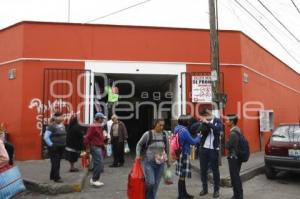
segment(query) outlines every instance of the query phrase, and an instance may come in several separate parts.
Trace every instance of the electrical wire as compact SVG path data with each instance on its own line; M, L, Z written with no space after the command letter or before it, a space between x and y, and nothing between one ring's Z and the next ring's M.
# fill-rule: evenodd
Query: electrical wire
M266 32L278 43L281 47L293 60L299 64L300 64L300 63L289 51L273 34L266 28L262 22L258 19L247 9L237 0L235 0L233 1L237 3L235 4L237 4L246 12L258 23L259 23Z
M286 27L274 14L271 10L266 7L267 6L260 1L262 0L257 0L270 14L274 17L279 24L281 24L282 28L283 26L285 30L291 35L292 35L293 38L299 43L300 43L300 40Z
M291 0L292 3L300 15L300 10L293 0Z
M249 2L251 1L245 0L248 4L262 16L272 25L273 25L274 28L277 29L278 33L281 32L279 33L285 36L289 36L285 34L281 28L280 28L276 25L266 16L260 11L251 3ZM291 38L294 42L294 36L293 38L289 37L290 40Z
M143 1L130 6L124 8L116 11L112 12L100 17L98 17L94 19L90 20L84 23L90 23L104 18L117 14L130 9L149 2L152 0L145 0L147 1Z

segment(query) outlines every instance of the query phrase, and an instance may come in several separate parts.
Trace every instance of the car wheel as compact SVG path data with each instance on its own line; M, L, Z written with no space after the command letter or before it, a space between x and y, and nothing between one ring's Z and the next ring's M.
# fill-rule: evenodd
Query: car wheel
M265 165L265 174L268 179L275 179L277 175L277 173L271 166L267 165Z

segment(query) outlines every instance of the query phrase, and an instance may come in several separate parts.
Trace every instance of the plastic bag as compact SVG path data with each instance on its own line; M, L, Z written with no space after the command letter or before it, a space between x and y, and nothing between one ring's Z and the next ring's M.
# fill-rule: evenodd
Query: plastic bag
M106 153L108 157L112 156L112 152L113 154L112 149L112 145L110 144L109 143L106 147Z
M124 148L124 153L129 153L130 151L130 149L128 143L125 143Z
M173 184L173 177L172 170L170 168L166 168L164 172L164 181L166 185L169 185Z
M128 177L128 186L127 195L129 199L145 199L145 193L146 189L145 178L142 166L141 160L139 159L134 162L132 169Z

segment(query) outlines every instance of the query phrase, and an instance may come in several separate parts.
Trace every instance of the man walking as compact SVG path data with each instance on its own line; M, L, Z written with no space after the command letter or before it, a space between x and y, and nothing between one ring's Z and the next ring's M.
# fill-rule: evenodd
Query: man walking
M111 119L112 119L113 123L111 127L110 134L111 141L113 153L113 164L109 166L111 167L122 167L124 163L124 143L128 138L127 130L125 124L121 121L120 121L116 115L113 115Z
M227 115L226 121L226 125L230 128L230 136L228 141L226 144L226 148L229 152L228 155L229 173L230 171L231 182L233 189L234 195L231 199L243 199L243 192L242 183L240 177L240 172L242 163L240 159L238 157L239 143L239 139L241 132L241 131L237 125L238 119L237 115L233 114L229 114L231 115Z
M221 132L223 128L223 125L220 119L214 117L209 109L205 108L200 114L203 127L202 129L206 129L201 131L202 137L201 142L200 140L199 154L201 173L201 179L203 188L199 195L202 196L208 194L208 184L207 182L208 168L209 162L213 173L214 189L213 198L219 198L220 176L218 160L220 147L219 144L219 139Z
M105 151L104 143L104 139L105 139L103 131L104 131L102 124L105 118L106 118L104 114L100 113L96 113L94 120L94 123L88 128L86 136L84 138L84 143L88 152L89 150L91 154L93 159L93 176L90 180L90 184L97 187L100 187L104 185L104 183L100 181L100 176L104 169L104 161L103 163L104 155L104 149Z
M56 112L53 117L54 119L54 123L48 126L45 132L44 136L44 140L48 146L48 150L51 162L50 180L54 180L54 182L61 183L63 182L60 176L60 163L65 149L66 143L66 134L67 134L65 129L64 120L63 114L59 112Z

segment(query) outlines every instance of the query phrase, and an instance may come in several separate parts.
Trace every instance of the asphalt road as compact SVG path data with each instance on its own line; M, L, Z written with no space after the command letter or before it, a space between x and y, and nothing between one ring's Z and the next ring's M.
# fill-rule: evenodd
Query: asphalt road
M126 163L125 167L119 168L109 168L107 163L106 165L105 172L102 177L102 181L106 184L101 188L94 188L89 185L89 181L90 177L87 178L84 190L83 192L79 193L68 194L52 196L42 195L34 193L29 193L29 192L17 197L19 199L50 199L54 198L61 199L97 199L95 198L104 199L126 199L127 179L130 168L130 163ZM282 198L287 199L291 199L300 198L300 175L283 173L277 180L268 180L264 175L260 175L243 184L244 190L244 198L248 199L278 199ZM204 197L197 196L201 188L200 176L197 173L193 173L193 178L187 181L188 191L199 198L212 198L212 186L210 186L210 194ZM157 199L173 199L177 198L177 182L173 185L165 185L162 183L159 190ZM232 188L221 188L220 195L220 199L229 199L232 195Z

